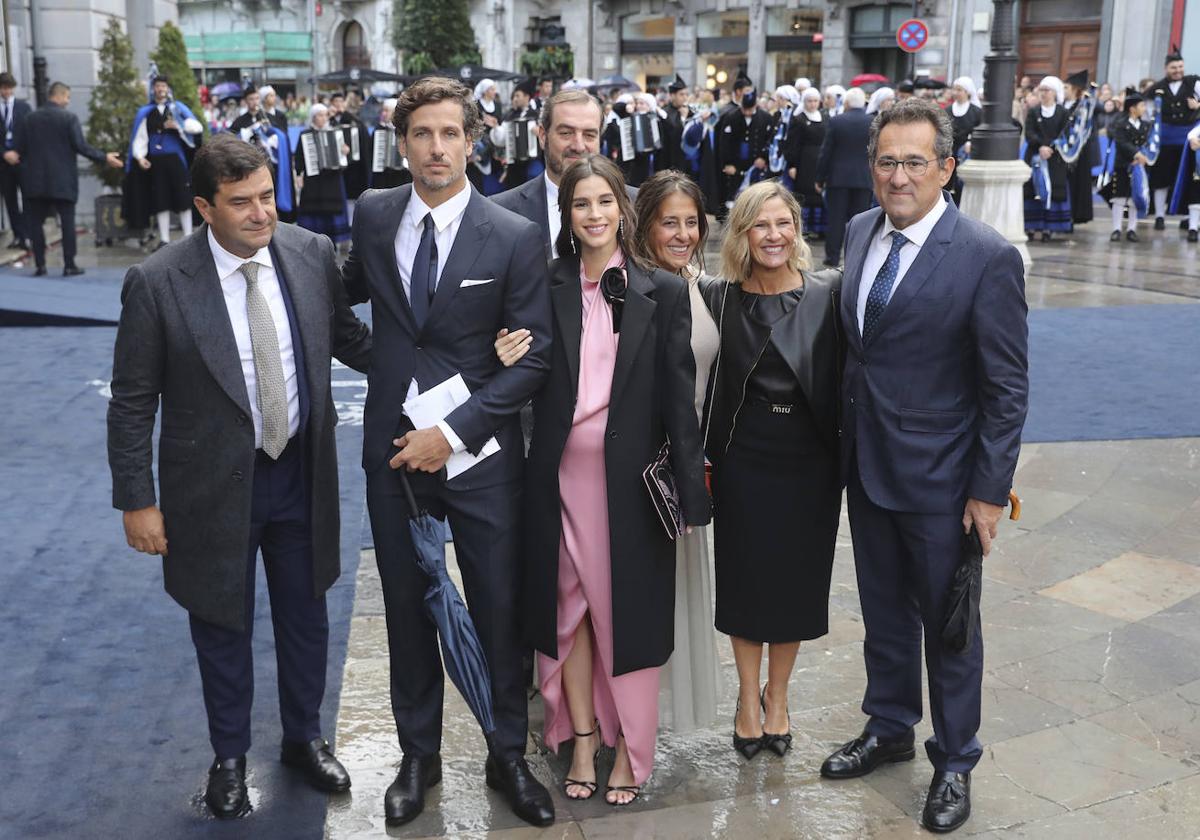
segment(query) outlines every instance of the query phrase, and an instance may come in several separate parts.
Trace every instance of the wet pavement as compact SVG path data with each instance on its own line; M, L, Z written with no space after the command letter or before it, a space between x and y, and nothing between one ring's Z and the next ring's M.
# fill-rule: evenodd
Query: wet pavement
M984 623L986 669L981 737L986 751L973 776L973 817L958 835L995 838L1200 839L1200 528L1200 437L1026 444L1014 484L1025 504L1021 521L1003 523L999 544L985 564ZM639 802L618 811L601 800L567 801L559 786L570 754L550 755L540 745L540 702L531 703L530 764L554 796L559 821L548 830L525 827L483 783L484 743L466 706L453 688L447 690L442 782L428 797L426 811L410 825L392 830L383 824L382 797L401 758L389 710L386 631L374 557L365 551L359 569L337 733L338 753L354 775L353 794L331 801L325 836L345 840L382 836L578 840L690 840L694 838L905 838L927 834L917 824L931 770L920 750L917 761L882 768L866 779L830 783L818 777L819 762L865 723L859 708L865 681L861 644L863 634L848 527L843 516L833 578L830 635L802 646L789 694L794 748L783 760L764 753L747 764L729 746L737 683L727 640L718 638L724 686L718 723L708 730L660 736L654 773ZM1103 224L1093 223L1066 242L1033 243L1027 293L1032 309L1194 304L1200 301L1200 250L1185 243L1183 232L1155 233L1143 225L1143 242L1110 244ZM599 781L603 784L613 759L607 750L600 756ZM931 734L927 720L917 727L919 741Z

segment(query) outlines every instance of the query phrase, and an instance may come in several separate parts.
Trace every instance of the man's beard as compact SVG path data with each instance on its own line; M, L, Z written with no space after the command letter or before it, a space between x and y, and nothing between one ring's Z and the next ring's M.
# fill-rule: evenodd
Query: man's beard
M547 155L547 166L550 171L556 178L560 178L568 167L574 163L586 157L586 153L572 156L568 152L560 156L555 156Z
M435 179L423 173L418 175L418 179L424 188L433 192L438 192L448 187L460 178L465 170L461 170L455 171L452 167L444 178L439 179Z

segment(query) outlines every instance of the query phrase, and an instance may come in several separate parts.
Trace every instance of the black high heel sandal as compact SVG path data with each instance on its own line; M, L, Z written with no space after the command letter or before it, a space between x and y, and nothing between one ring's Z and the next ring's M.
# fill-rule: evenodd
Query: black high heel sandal
M594 795L598 788L597 782L593 781L586 781L576 780L568 777L563 780L562 786L563 794L569 799L575 801L585 801L590 799ZM570 786L582 787L588 791L587 796L571 796L567 790ZM597 734L599 730L598 722L591 731L584 733L574 732L575 737L579 738L586 737ZM595 763L600 751L599 747L593 752L593 768L595 771Z
M738 735L736 729L737 718L740 711L740 696L739 698L734 718L732 739L734 749L739 753L747 760L752 760L761 750L763 746L763 740L762 736L751 738L743 737Z
M765 727L762 738L763 746L775 753L778 757L783 757L792 745L792 736L790 732L781 734L767 733ZM764 685L760 698L760 702L765 718L766 713L765 698L766 685ZM789 715L789 730L790 728L790 713Z
M612 786L610 785L606 787L605 803L613 807L624 807L630 805L640 797L641 793L641 786L634 785L620 786ZM633 793L632 797L626 801L610 801L607 795L616 792ZM618 742L623 738L623 734L618 736ZM619 751L619 742L617 748ZM626 743L627 752L628 747Z

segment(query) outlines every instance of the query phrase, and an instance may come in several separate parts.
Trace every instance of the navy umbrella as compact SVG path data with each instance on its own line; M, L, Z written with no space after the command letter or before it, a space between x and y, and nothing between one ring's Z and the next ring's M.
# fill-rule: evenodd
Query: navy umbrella
M464 601L448 575L445 561L443 527L435 518L419 509L409 483L407 475L403 469L399 472L410 513L410 532L418 565L431 581L425 596L426 609L438 628L445 669L478 720L486 736L495 731L490 673L482 647Z
M641 91L641 87L635 82L619 74L615 74L601 78L595 82L595 87L605 90L613 88L620 88L635 91Z

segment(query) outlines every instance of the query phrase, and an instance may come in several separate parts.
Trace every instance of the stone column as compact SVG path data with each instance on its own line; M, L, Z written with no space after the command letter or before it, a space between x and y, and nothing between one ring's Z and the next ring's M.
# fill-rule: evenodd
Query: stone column
M749 22L747 68L747 73L759 91L763 93L765 82L766 60L766 9L763 0L750 0L749 9Z
M674 72L680 75L689 86L693 87L699 84L696 44L696 21L695 14L691 9L684 8L679 10L675 17L673 53Z

